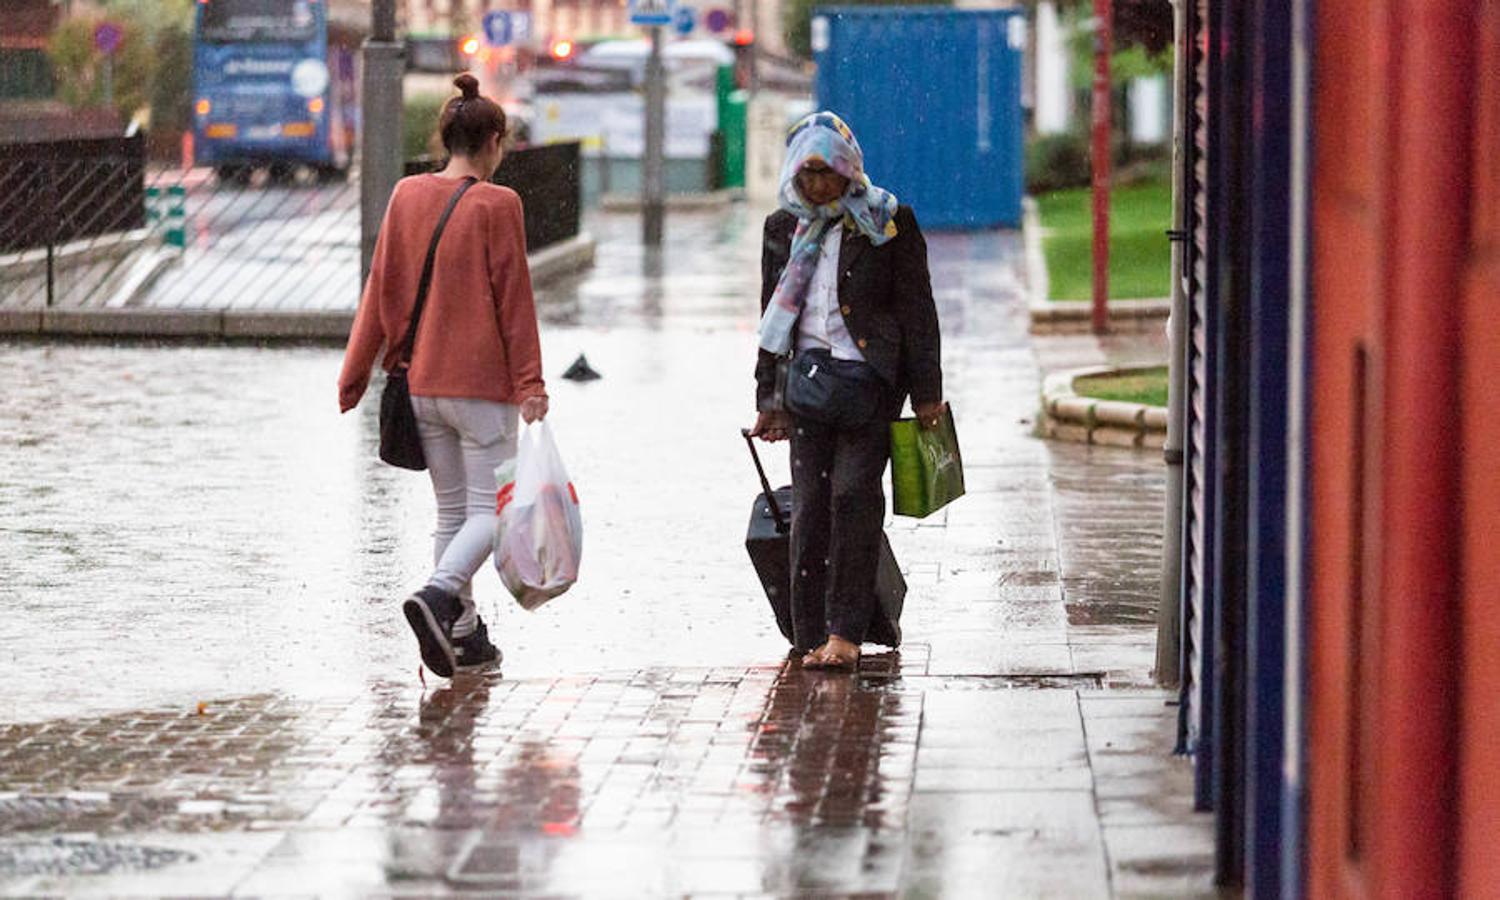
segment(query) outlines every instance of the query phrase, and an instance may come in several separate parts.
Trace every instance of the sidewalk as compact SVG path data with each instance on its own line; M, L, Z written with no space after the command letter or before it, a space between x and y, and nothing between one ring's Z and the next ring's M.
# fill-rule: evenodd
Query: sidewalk
M40 347L2 344L22 387L0 403L0 421L18 421L16 440L0 441L0 470L28 472L63 496L0 485L0 497L27 522L0 574L20 592L20 614L0 624L0 680L17 687L1 704L0 895L484 896L832 896L1003 897L1211 896L1211 822L1191 812L1191 768L1173 756L1174 698L1150 687L1162 468L1152 454L1040 442L1029 434L1040 387L1037 347L1029 336L1016 235L931 235L929 243L945 338L945 373L965 452L970 495L929 521L894 520L890 538L910 582L901 652L871 656L857 678L790 668L741 546L754 480L735 428L748 420L760 223L739 211L672 217L668 248L707 247L645 263L629 218L600 222L596 269L545 290L544 351L553 377L581 350L606 378L587 386L555 382L553 418L586 512L585 581L533 616L498 604L492 572L476 588L508 659L501 675L421 683L394 601L424 569L431 502L424 484L369 463L374 412L334 420L325 397L338 354L320 349ZM138 401L173 416L81 410L62 423L23 420L27 406L62 389L138 402L102 371L126 371L159 389ZM50 447L94 426L93 414L121 422L112 442L65 461ZM63 474L65 462L112 486L107 503L91 503ZM163 429L176 436L170 468L141 452ZM82 533L67 512L81 506L102 511ZM248 432L235 398L266 417ZM82 641L92 649L87 665L59 649ZM214 373L176 387L176 368Z

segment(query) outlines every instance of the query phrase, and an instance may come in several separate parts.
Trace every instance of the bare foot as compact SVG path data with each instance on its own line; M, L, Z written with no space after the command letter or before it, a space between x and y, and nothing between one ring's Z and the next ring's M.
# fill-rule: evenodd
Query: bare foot
M818 669L838 669L852 671L856 669L860 656L860 646L833 634L827 642L804 657L802 662L803 668Z
M822 668L818 660L825 651L827 647L826 641L814 649L805 653L800 660L800 664L805 668Z

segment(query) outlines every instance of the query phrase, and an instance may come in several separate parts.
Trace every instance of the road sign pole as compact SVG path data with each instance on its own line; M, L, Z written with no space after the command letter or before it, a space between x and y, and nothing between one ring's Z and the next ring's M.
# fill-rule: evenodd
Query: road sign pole
M643 239L647 247L659 247L663 242L664 225L665 80L662 59L662 27L651 26L651 48L646 67L646 97L644 131L645 143L643 159L642 178Z

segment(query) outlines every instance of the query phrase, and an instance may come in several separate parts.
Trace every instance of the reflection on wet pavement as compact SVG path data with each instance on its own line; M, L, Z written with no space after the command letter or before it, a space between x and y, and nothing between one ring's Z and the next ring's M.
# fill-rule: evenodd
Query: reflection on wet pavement
M1063 587L1070 622L1077 625L1155 624L1159 604L1165 486L1161 468L1149 452L1122 451L1106 447L1057 442L1048 445L1057 506L1058 545L1064 570Z
M0 759L7 774L1 834L84 831L109 836L149 830L176 834L289 828L299 835L276 854L290 866L307 865L304 831L372 829L399 836L390 861L403 875L491 888L640 896L722 889L722 863L759 863L753 891L803 887L894 890L917 750L923 693L890 681L831 678L789 667L730 671L647 670L629 678L567 678L543 682L467 677L415 697L401 687L378 685L365 697L341 703L298 703L267 696L232 699L189 714L134 714L0 729ZM663 869L642 868L632 853L591 854L600 845L659 844L663 830L673 836L658 851ZM464 850L431 856L398 840L410 828ZM274 864L255 876L269 887L277 884ZM747 844L723 839L726 832L758 836ZM787 858L765 854L767 841L787 851ZM13 864L0 877L31 873Z
M1028 435L1038 388L1013 235L931 235L934 286L944 323L947 384L963 433L970 496L927 520L888 523L910 586L901 652L868 655L859 677L804 672L790 664L743 548L745 511L758 487L737 430L750 421L760 222L740 209L728 216L672 216L668 255L650 260L634 240L635 219L604 216L589 225L601 239L598 269L542 293L554 428L585 509L586 566L574 591L531 614L512 606L489 569L475 583L481 610L507 657L503 676L419 679L414 644L395 608L429 566L432 502L426 480L376 463L374 403L339 418L332 389L340 353L326 348L0 344L11 386L0 399L0 578L8 614L0 619L0 894L443 895L650 897L696 895L1083 897L1204 887L1204 829L1191 825L1186 765L1169 757L1171 711L1149 684L1160 500L1154 459L1048 447ZM605 378L582 386L555 378L581 351ZM773 481L785 482L785 458L772 453Z

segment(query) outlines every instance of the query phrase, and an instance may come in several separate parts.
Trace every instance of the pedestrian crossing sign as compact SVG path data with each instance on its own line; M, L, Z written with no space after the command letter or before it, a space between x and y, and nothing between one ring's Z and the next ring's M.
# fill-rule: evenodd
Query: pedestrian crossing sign
M667 26L672 24L676 3L671 0L629 0L629 20L631 24L645 26Z

